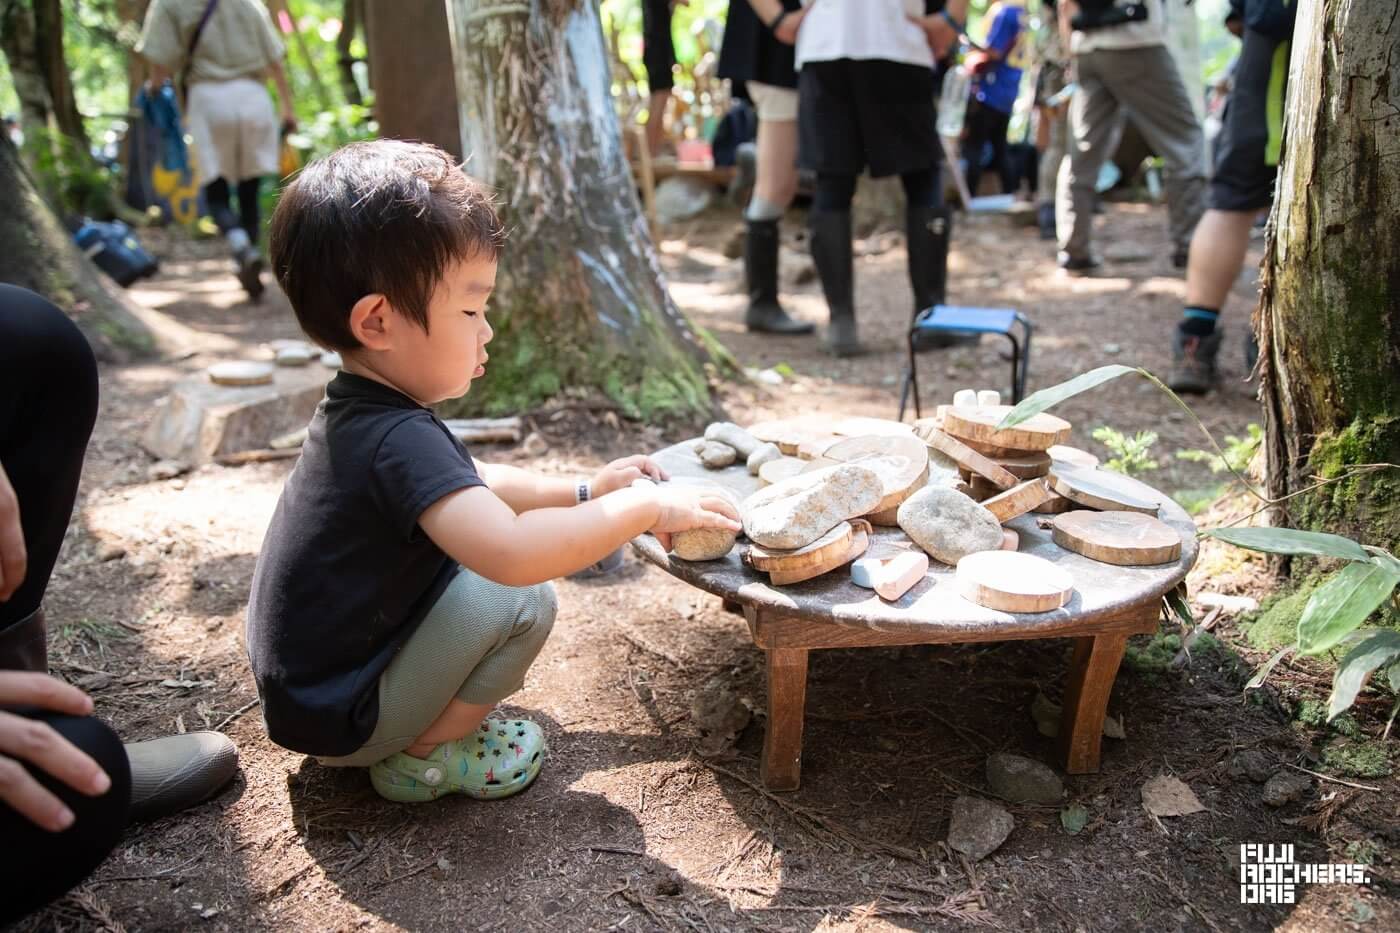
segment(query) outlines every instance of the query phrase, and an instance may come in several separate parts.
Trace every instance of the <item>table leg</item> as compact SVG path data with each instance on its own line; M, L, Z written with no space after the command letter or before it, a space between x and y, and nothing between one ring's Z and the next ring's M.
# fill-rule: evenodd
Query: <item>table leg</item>
M1097 636L1077 638L1065 692L1059 735L1059 749L1067 774L1096 773L1099 769L1103 723L1111 691L1127 642L1127 634L1108 634Z
M761 778L769 790L796 790L800 784L801 754L808 657L808 649L775 648L766 650L768 706L768 719L761 764Z

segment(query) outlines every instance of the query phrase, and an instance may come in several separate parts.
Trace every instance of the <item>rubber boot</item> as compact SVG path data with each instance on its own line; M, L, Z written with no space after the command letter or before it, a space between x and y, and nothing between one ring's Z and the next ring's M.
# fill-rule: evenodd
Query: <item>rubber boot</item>
M124 745L131 771L131 818L136 821L150 821L184 810L213 796L233 778L238 768L238 752L233 742L221 733L213 731L202 731L168 736Z
M849 357L864 351L858 341L853 292L853 264L851 215L849 211L813 211L809 215L812 255L818 271L829 310L829 323L825 340L829 352L838 357Z
M946 303L947 254L951 237L952 216L947 207L909 207L906 212L906 232L909 276L914 296L914 311L915 315L932 306ZM922 332L916 336L915 351L977 342L980 336L975 333Z
M750 303L745 318L746 327L750 331L789 335L809 334L815 329L813 324L792 319L781 306L778 300L779 229L777 220L748 220L744 253L746 281Z
M0 630L0 670L15 670L48 673L47 658L46 624L44 610L40 608L19 621Z

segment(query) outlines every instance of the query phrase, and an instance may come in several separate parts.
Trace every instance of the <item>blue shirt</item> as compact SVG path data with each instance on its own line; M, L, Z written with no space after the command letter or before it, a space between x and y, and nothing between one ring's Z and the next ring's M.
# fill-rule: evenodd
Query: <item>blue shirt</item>
M1022 72L1018 56L1011 55L1024 29L1024 11L1020 6L998 5L983 46L1001 53L1002 57L986 72L975 77L973 83L973 96L984 105L1005 113L1011 113L1018 93ZM1017 64L1012 64L1013 58L1018 59Z

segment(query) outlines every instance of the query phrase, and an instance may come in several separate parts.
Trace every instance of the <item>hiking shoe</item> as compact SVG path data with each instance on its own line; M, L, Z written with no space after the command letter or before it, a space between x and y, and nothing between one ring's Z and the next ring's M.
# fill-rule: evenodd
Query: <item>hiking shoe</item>
M202 731L163 737L125 745L131 773L131 819L138 821L150 821L178 812L210 798L230 781L239 768L237 746L220 732Z
M264 265L264 260L256 247L249 246L236 257L237 268L236 275L240 283L252 301L257 302L265 290L260 276Z
M1062 251L1057 254L1057 264L1059 268L1067 273L1081 275L1091 274L1102 266L1102 262L1098 257L1091 255L1080 257L1073 257Z
M1056 229L1055 208L1053 204L1045 203L1038 206L1037 211L1037 224L1039 231L1039 239L1047 241L1056 239Z
M439 745L424 760L399 752L376 763L369 768L372 785L379 795L391 801L410 803L426 802L448 794L461 794L483 800L502 798L521 792L537 778L547 746L540 726L530 721L487 718L472 735Z
M1216 380L1216 360L1222 339L1222 329L1218 327L1212 334L1204 336L1185 333L1178 327L1173 331L1172 346L1172 363L1167 382L1169 388L1180 394L1206 394L1213 388Z

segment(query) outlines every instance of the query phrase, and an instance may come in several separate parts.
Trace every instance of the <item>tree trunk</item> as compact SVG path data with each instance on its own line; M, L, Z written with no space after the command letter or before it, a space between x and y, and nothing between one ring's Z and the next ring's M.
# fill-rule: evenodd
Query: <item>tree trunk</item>
M469 154L467 169L500 192L509 239L499 267L494 307L496 331L489 376L466 404L493 412L527 407L565 390L600 390L630 414L693 413L710 407L705 363L725 353L694 330L670 298L638 201L610 94L608 59L596 5L590 0L448 0L464 151Z
M38 192L8 138L0 137L0 281L25 287L47 297L71 316L87 336L100 360L125 360L135 353L149 352L153 347L152 337L111 282L105 279L78 249Z
M1266 252L1256 321L1263 359L1261 394L1264 402L1270 491L1273 499L1298 492L1322 478L1337 477L1359 463L1400 463L1400 222L1400 74L1392 61L1400 42L1400 23L1391 4L1314 0L1299 5L1289 77L1286 136L1272 231ZM1368 472L1301 495L1282 504L1290 525L1352 535L1363 542L1393 549L1400 544L1400 468Z
M73 141L78 151L84 154L89 153L89 143L85 128L78 110L63 47L63 15L59 0L34 0L37 58L45 79L54 122L58 131Z
M419 140L432 143L462 159L457 101L453 77L453 62L444 0L399 0L395 3L365 3L365 34L368 51L371 87L374 91L374 110L381 136Z
M363 106L363 100L353 67L355 62L352 52L352 46L359 23L363 17L361 13L363 0L343 0L341 27L336 40L338 74L345 100L352 105Z

